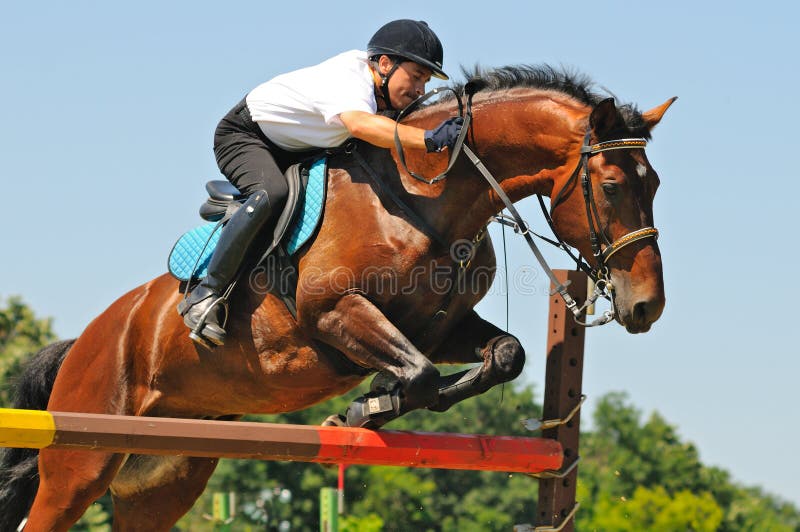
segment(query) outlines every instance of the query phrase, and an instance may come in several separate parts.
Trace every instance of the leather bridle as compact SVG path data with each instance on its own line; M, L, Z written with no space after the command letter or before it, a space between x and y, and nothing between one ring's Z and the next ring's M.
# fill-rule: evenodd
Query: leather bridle
M397 128L395 130L395 142L399 161L406 172L416 179L431 185L445 178L461 152L465 154L495 192L511 215L510 217L501 215L494 217L495 221L514 227L515 232L523 236L554 287L553 293L558 293L572 313L577 323L588 327L606 324L615 319L614 291L607 262L612 256L627 246L644 239L651 238L657 239L659 232L655 227L644 227L626 234L612 242L605 236L593 193L589 168L589 158L605 151L625 149L643 149L648 141L643 138L628 138L605 141L591 144L591 124L587 126L578 164L567 182L551 202L549 213L540 195L539 200L548 223L557 240L543 239L567 252L581 269L585 271L594 281L594 291L580 307L567 291L567 286L558 280L534 241L532 235L541 236L533 233L501 186L474 152L464 142L472 122L472 98L478 86L470 82L464 86L464 92L467 96L466 110L458 94L453 89L458 105L459 113L464 119L461 133L454 144L447 169L432 179L427 179L409 170L406 163ZM555 207L566 198L573 184L579 176L587 213L590 242L596 263L594 269L580 258L576 257L557 233L551 214ZM587 308L593 305L600 298L607 299L612 307L592 322L584 322L582 317ZM397 122L423 102L443 90L436 88L416 100L397 115ZM431 237L440 244L446 241L424 222L421 226L431 232ZM359 155L359 161L385 190L387 188ZM422 219L400 200L399 206L416 221ZM398 203L399 198L392 194L394 200Z
M587 130L581 150L581 156L578 166L569 179L552 201L550 211L545 214L552 227L552 220L551 216L553 209L566 199L566 191L570 188L579 174L586 208L591 247L598 266L592 271L595 275L599 272L607 269L606 263L611 256L626 246L644 238L658 238L658 230L653 227L646 227L630 232L611 243L602 230L598 232L601 222L594 199L588 162L590 157L599 153L613 150L646 148L647 140L643 138L630 138L613 140L590 144L591 127L587 126Z
M571 307L577 322L589 326L600 325L610 322L614 317L615 312L613 291L608 264L610 257L625 247L638 241L649 238L658 239L659 231L654 227L644 227L630 232L611 242L602 230L602 224L594 197L589 166L589 158L599 153L607 151L625 149L644 149L648 141L644 138L628 138L605 141L591 144L591 127L588 123L580 153L579 163L566 183L552 200L548 211L541 196L538 197L542 212L558 242L545 239L563 249L575 261L577 266L588 274L595 284L594 292L581 307ZM552 211L567 197L568 192L579 175L587 216L590 242L596 265L594 269L579 257L575 257L569 247L559 236L552 218ZM607 299L611 305L611 310L604 312L603 316L591 323L582 323L577 316L601 297Z

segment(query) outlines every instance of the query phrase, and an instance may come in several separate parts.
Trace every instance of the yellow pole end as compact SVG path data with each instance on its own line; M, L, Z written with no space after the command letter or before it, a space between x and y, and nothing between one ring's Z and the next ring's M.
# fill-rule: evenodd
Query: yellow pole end
M42 448L51 444L55 436L55 422L53 416L47 411L12 409L0 408L0 447Z

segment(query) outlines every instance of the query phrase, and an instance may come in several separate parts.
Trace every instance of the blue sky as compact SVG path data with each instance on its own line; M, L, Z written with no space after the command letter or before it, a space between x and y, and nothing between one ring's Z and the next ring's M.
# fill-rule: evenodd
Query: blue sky
M697 444L704 462L728 468L736 478L800 504L795 387L800 368L795 332L793 267L799 262L796 233L800 176L796 160L798 112L797 4L788 2L602 2L508 2L450 4L443 2L396 4L365 2L332 3L204 2L42 2L29 0L0 6L0 177L5 211L0 264L0 297L20 293L40 316L53 316L58 335L71 338L118 296L164 271L167 254L178 235L199 222L195 211L204 198L203 182L219 176L211 149L213 129L224 113L255 85L283 71L312 64L338 52L363 46L377 27L392 18L425 18L445 43L445 69L459 79L459 66L547 62L577 68L624 100L648 109L675 95L680 97L656 130L647 154L662 180L654 211L665 267L667 308L650 334L633 336L614 324L588 332L584 388L590 400L610 390L625 390L645 413L657 410L678 427L682 437ZM510 330L524 342L529 356L524 379L542 384L547 282L538 272L532 293L511 290ZM509 237L509 269L513 273L536 264L523 242ZM505 323L505 297L495 292L481 304L482 314L498 324ZM534 201L523 201L519 209L539 230L545 227ZM556 266L569 267L567 260L549 252Z

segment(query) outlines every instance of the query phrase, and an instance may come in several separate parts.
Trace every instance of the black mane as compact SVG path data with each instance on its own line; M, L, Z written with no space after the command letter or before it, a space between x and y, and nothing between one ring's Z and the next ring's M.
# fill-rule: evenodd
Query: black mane
M470 71L462 67L462 74L468 82L477 84L478 92L491 92L523 87L557 91L575 99L584 104L593 107L610 96L596 93L593 89L596 84L586 75L575 71L546 65L514 65L488 69L477 66ZM626 124L631 131L643 136L646 131L641 113L634 104L625 103L617 106ZM465 83L453 83L452 88L463 96ZM453 93L447 92L439 99L443 101L453 99Z

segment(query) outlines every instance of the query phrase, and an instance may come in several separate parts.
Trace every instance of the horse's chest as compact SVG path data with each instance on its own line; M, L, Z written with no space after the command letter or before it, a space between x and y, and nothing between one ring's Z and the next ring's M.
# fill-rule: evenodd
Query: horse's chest
M449 257L441 258L430 257L399 264L385 264L366 269L361 288L372 301L377 303L391 320L399 325L407 324L411 325L416 322L433 318L442 312L457 313L471 309L490 290L496 270L492 254L480 254L471 260L456 262Z

